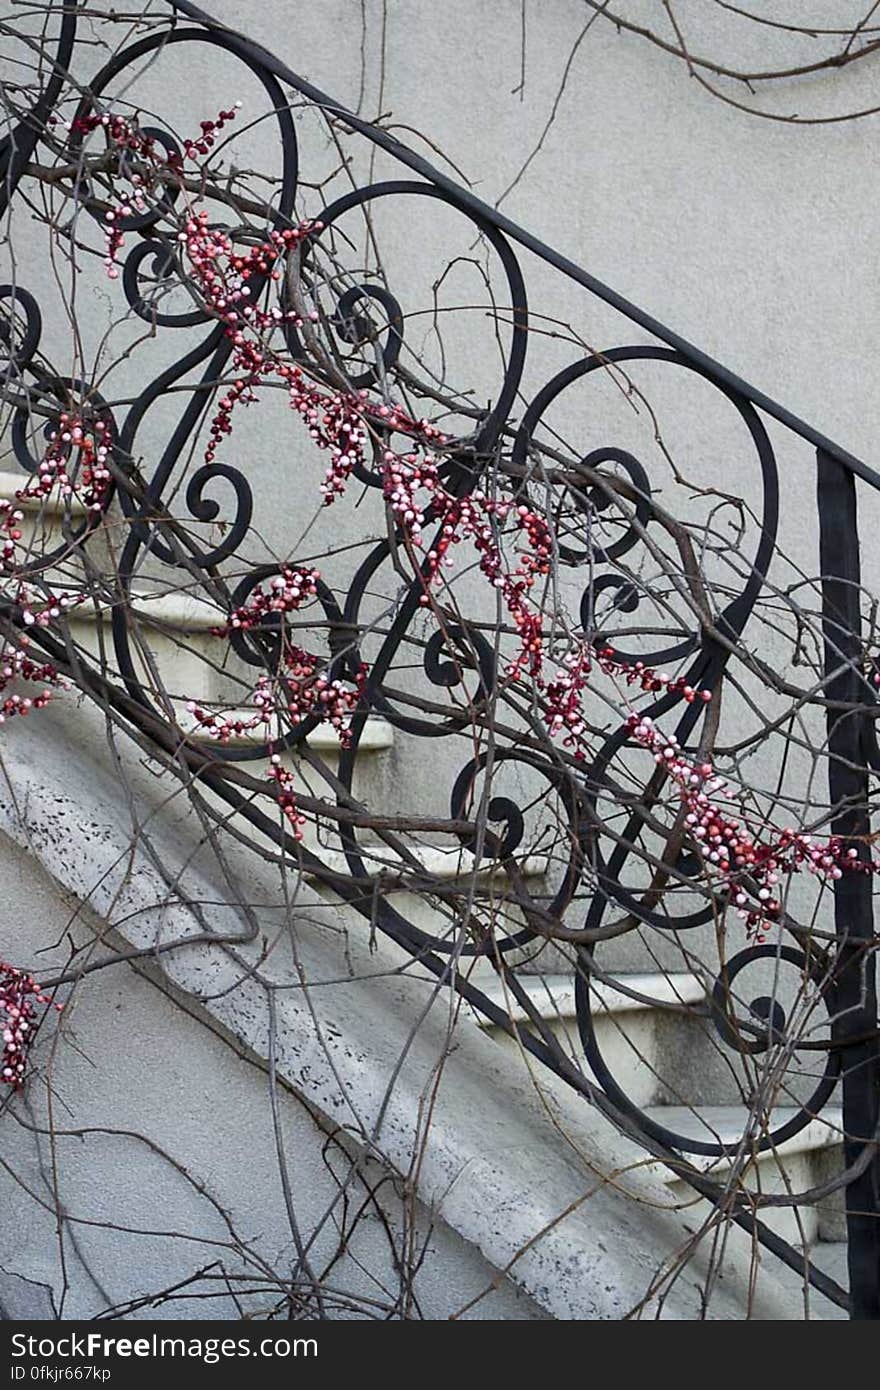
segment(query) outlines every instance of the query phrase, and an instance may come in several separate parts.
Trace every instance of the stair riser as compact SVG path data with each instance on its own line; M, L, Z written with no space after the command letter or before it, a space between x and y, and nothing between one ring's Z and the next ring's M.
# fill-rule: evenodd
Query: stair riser
M665 1071L663 1061L663 1021L658 1010L642 1009L624 1013L597 1014L595 1024L597 1044L608 1067L617 1082L632 1101L639 1106L654 1105L666 1099ZM584 1052L575 1019L551 1018L545 1020L568 1054L592 1079L596 1079L584 1059ZM517 1044L498 1029L490 1028L489 1032L503 1047L516 1048ZM680 1021L676 1026L697 1034L698 1025Z
M166 694L178 701L210 702L229 697L234 704L240 704L248 691L221 670L229 645L207 632L193 631L173 635L164 633L143 624L136 639L130 641L130 651L139 680L148 692L156 692L157 682L149 668L152 662ZM70 622L72 638L91 655L105 654L111 673L118 671L110 621L83 605L80 609L71 611Z
M818 1226L818 1240L825 1242L845 1242L847 1238L846 1205L846 1192L844 1188L840 1188L816 1206ZM839 1176L843 1169L844 1162L843 1147L841 1146L830 1151L815 1154L814 1161L817 1183L825 1183Z
M747 1189L767 1194L806 1191L842 1171L842 1146L834 1146L827 1150L777 1155L761 1155L757 1162L757 1169L744 1176L743 1183ZM841 1219L833 1207L839 1199L836 1193L832 1200L824 1204L821 1213L815 1206L768 1208L761 1209L757 1214L768 1227L794 1245L810 1244L818 1240L840 1240ZM673 1181L669 1185L670 1196L679 1202L688 1202L694 1199L693 1189L685 1182ZM689 1212L699 1220L705 1219L711 1212L710 1203L698 1198ZM724 1175L720 1172L708 1175L721 1183ZM696 1226L697 1221L688 1216L686 1224Z
M737 1053L725 1047L708 1020L657 1008L594 1015L597 1045L612 1076L627 1096L637 1105L675 1104L741 1104L752 1089L754 1073ZM584 1052L575 1018L544 1017L573 1060L584 1066ZM491 1033L503 1042L507 1041L502 1033L493 1029Z
M336 801L338 793L335 780L339 773L341 750L337 737L330 726L320 726L307 740L311 753L328 770L329 778L310 765L304 750L296 747L281 754L283 765L293 773L296 785L304 795L313 796L332 803ZM350 785L350 794L355 801L374 811L381 808L384 814L394 806L393 791L393 747L380 742L377 747L367 741L357 750ZM266 775L266 758L262 757L241 759L237 765L251 775L260 778ZM324 835L325 846L339 849L338 839L333 835L329 840ZM313 834L307 828L305 837L311 848L316 844Z

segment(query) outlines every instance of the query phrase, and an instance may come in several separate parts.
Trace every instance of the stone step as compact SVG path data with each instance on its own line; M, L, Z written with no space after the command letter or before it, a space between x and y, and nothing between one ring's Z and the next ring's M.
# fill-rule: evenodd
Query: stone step
M706 1031L707 1019L680 1014L669 1006L698 1003L705 997L702 983L695 974L635 973L619 977L622 990L596 982L593 988L596 1039L608 1067L625 1094L655 1122L676 1133L707 1142L734 1146L741 1143L750 1121L746 1105L658 1104L658 1099L669 1100L670 1074L664 1063L664 1025L671 1024L680 1037L671 1057L682 1058L682 1038L693 1033L693 1067L672 1073L672 1089L700 1089L698 1039ZM740 1180L747 1186L765 1192L802 1191L830 1179L842 1163L842 1114L839 1106L829 1105L797 1134L774 1148L752 1154ZM566 1050L591 1075L585 1063L575 1015L574 982L571 975L519 976L530 998ZM821 1205L796 1212L790 1208L768 1209L767 1224L794 1243L842 1239L842 1194L836 1193ZM492 977L474 979L493 1001L510 1012L515 1022L527 1022L527 1012L507 995L504 984L493 972ZM676 1202L694 1202L704 1216L708 1205L694 1197L693 1189L662 1164L649 1165L668 1187ZM687 1154L693 1166L719 1180L732 1171L730 1158ZM479 1025L507 1049L518 1049L515 1040L475 1013ZM772 1108L772 1130L778 1130L797 1113L792 1105ZM751 1147L757 1149L762 1130L753 1126Z
M666 1022L674 1019L683 1027L699 1028L699 1021L692 1022L675 1013L674 1006L699 1003L706 995L698 976L688 973L673 974L655 973L632 973L619 978L623 990L596 982L593 988L597 1040L609 1067L631 1099L640 1106L651 1104L664 1096L662 1055L665 1041L663 1035ZM582 1066L584 1058L577 1025L573 975L519 976L532 1002L567 1051ZM502 1008L512 1007L514 1021L525 1022L526 1012L507 996L504 983L494 974L478 981L480 988ZM480 1017L479 1024L508 1048L517 1048L516 1041Z
M799 1132L776 1146L758 1151L758 1146L766 1133L778 1130L798 1113L794 1106L774 1106L767 1123L756 1122L746 1106L650 1106L646 1113L656 1122L677 1133L703 1141L741 1147L747 1161L737 1179L739 1185L766 1194L804 1191L825 1182L842 1166L842 1108L830 1103ZM819 1206L792 1208L768 1208L760 1214L765 1223L794 1244L836 1239L841 1235L842 1195L839 1191ZM734 1159L689 1153L687 1160L702 1172L723 1183L732 1170ZM686 1200L694 1190L665 1166L657 1164L657 1172L679 1200ZM702 1209L706 1204L699 1200L695 1205Z
M798 1274L780 1261L774 1261L774 1277L791 1299L791 1319L814 1320L847 1320L847 1311L831 1302L815 1290L810 1290L805 1299L804 1281ZM831 1278L845 1290L849 1289L848 1253L846 1241L831 1241L819 1240L811 1246L807 1253L811 1265Z
M198 725L186 705L191 701L236 721L247 722L257 713L254 706L239 703L244 690L259 674L256 668L248 666L230 651L228 641L212 632L225 621L225 611L201 597L181 592L134 594L130 610L139 621L139 637L152 653L182 729L197 731ZM110 629L112 607L89 601L72 607L67 614L75 639L95 657L103 649L113 670L116 664ZM370 717L358 743L358 754L386 752L394 746L394 730L386 719ZM336 732L329 726L320 726L308 735L309 746L331 756L340 749ZM260 729L230 737L229 746L244 750L263 741ZM148 690L153 684L148 668L138 654L138 643L131 642L131 652Z
M223 624L225 614L221 609L185 592L147 593L133 595L131 610L138 620L139 643L149 650L166 694L183 705L186 701L215 702L237 690L239 700L244 688L234 680L242 677L242 665L236 657L230 667L228 641L212 635L211 629ZM103 651L111 671L118 670L111 632L112 605L87 601L71 608L68 613L73 639L94 657ZM154 689L155 681L141 653L138 641L131 640L131 655L140 679L147 691Z
M32 522L37 514L41 514L45 517L55 519L67 514L75 518L82 518L86 513L86 507L76 496L65 500L56 491L43 498L18 498L16 494L29 484L30 475L23 470L19 471L0 470L0 498L12 502L25 513L25 522Z
M369 877L408 877L422 873L445 882L472 875L482 879L499 872L499 867L484 857L475 871L475 857L470 851L459 846L451 847L427 845L414 845L409 851L419 867L415 867L383 843L362 843L361 848L365 866ZM524 878L538 877L546 873L547 861L542 855L525 856L518 864L519 871ZM319 851L324 864L333 872L347 874L349 870L345 856L341 851L323 849ZM306 878L315 877L307 872Z
M680 1106L662 1105L649 1108L647 1112L652 1119L687 1137L730 1145L740 1143L749 1121L750 1110L743 1106ZM765 1151L755 1157L760 1162L778 1155L781 1159L796 1154L823 1151L842 1142L842 1111L840 1106L828 1105L795 1135L781 1142L773 1152ZM728 1160L693 1154L690 1160L704 1172L719 1172L729 1166ZM775 1106L770 1117L773 1129L779 1129L798 1113L795 1106ZM751 1127L752 1143L756 1146L768 1130L768 1125L753 1122Z

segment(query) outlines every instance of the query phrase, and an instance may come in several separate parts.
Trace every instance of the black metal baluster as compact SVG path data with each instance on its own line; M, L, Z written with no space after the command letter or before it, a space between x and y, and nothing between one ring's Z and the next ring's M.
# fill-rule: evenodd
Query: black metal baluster
M851 1167L863 1155L865 1142L874 1144L874 1157L846 1189L851 1319L880 1319L880 1151L875 1143L880 1129L880 1046L875 1036L878 1025L875 952L869 946L874 933L871 874L846 873L834 885L835 926L839 942L832 1029L833 1041L844 1043L850 1038L868 1039L847 1045L843 1053L843 1109L846 1165ZM818 450L818 497L827 698L849 704L864 703L868 694L861 672L860 564L855 476L834 458ZM869 858L868 776L862 738L863 716L840 709L828 709L829 785L831 805L842 807L832 823L832 832L853 841L861 859Z

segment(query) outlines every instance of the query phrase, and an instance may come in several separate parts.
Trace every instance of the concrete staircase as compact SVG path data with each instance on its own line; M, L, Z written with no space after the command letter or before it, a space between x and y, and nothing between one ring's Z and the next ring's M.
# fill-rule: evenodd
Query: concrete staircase
M764 1194L804 1191L828 1180L842 1165L842 1116L840 1107L830 1104L799 1133L775 1147L757 1150L766 1127L749 1121L750 1109L742 1103L706 1103L698 1065L706 1020L689 1018L668 1005L697 1004L705 999L705 990L695 974L621 974L619 983L654 1002L637 1001L610 986L595 985L593 1008L599 1049L621 1088L651 1119L673 1132L707 1142L743 1147L736 1183ZM840 1258L845 1232L839 1194L822 1207L768 1208L761 1219L791 1243L808 1249L818 1262ZM584 1065L575 1012L574 983L570 975L531 976L524 982L531 1001L573 1058ZM689 1186L663 1164L653 1166L677 1201L692 1208L694 1217L705 1214L705 1205ZM697 1169L722 1183L732 1171L731 1159L688 1154L688 1159ZM516 1050L518 1043L483 1018L478 1023L505 1048ZM778 1129L797 1112L793 1106L776 1105L771 1112L772 1129ZM693 1065L670 1071L663 1063L672 1042L675 1057L692 1056ZM482 987L497 1003L506 1004L504 986L488 981ZM525 1011L510 1000L513 1020L525 1023ZM823 1243L834 1248L820 1252Z
M742 1145L736 1183L766 1193L804 1190L827 1180L842 1163L840 1109L830 1105L797 1135L771 1151L750 1152L747 1106L733 1084L718 1083L719 1067L700 1068L711 1032L711 1021L698 1012L706 997L704 982L694 973L658 970L646 952L645 968L618 975L622 991L609 984L592 984L597 1037L602 1052L623 1091L653 1119L668 1128L698 1138ZM224 695L249 673L244 666L228 673L219 662L228 645L209 632L224 618L222 612L201 598L146 590L134 603L181 728L193 727L186 700L229 711ZM816 1265L845 1283L845 1236L839 1204L821 1208L771 1209L762 1218L794 1245L802 1245ZM529 998L565 1049L582 1065L583 1053L576 1022L573 974L556 969L542 974L539 959L522 967ZM394 752L399 734L383 719L370 719L358 747L356 792L378 805L394 786ZM665 1189L686 1230L696 1230L708 1206L689 1185L668 1168L652 1160L643 1166ZM84 604L71 613L71 635L87 652L110 651L107 606ZM427 873L449 879L470 871L473 857L456 845L419 845L413 852ZM525 1023L525 1012L505 995L504 986L486 962L479 963L473 980L496 1003L509 1010L515 1022ZM25 524L40 529L39 544L44 548L60 530L61 514L28 505ZM318 728L306 742L333 770L338 742L330 729ZM519 1044L474 1012L476 1026L509 1054L517 1053ZM332 870L344 870L344 857L310 833L308 843ZM392 877L398 866L383 845L376 843L370 871ZM721 1181L731 1172L730 1159L694 1158L700 1170ZM539 881L548 864L538 853L523 860L522 873ZM818 1295L813 1302L812 1317L844 1315ZM563 1089L563 1106L575 1124L583 1104ZM0 475L0 495L10 496L21 483L20 475ZM410 892L405 903L410 914L418 911L418 898ZM776 1108L772 1126L776 1127L792 1112ZM260 776L265 764L244 760L244 766ZM238 739L239 752L254 743L254 735ZM780 1272L780 1280L797 1283L790 1273ZM752 1144L761 1135L752 1127Z

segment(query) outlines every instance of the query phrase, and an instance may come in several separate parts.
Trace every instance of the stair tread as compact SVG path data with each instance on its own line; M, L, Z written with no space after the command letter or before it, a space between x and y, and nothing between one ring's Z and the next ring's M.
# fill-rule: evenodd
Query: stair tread
M429 846L412 846L409 852L417 861L424 873L440 879L450 879L473 872L474 857L469 850L459 847ZM386 845L361 845L366 872L371 877L384 873L397 874L411 874L417 871L398 857ZM539 855L531 855L519 860L517 868L524 878L542 876L547 870L547 857ZM345 854L340 850L312 850L319 855L326 867L337 873L346 874L350 872ZM484 858L477 873L481 876L501 871L495 862ZM306 877L312 876L306 870Z
M387 720L379 716L368 716L357 745L357 753L389 750L394 744L394 728ZM310 748L339 753L341 747L336 729L331 724L323 724L310 731L305 740ZM200 708L222 712L232 721L239 720L243 722L252 718L256 712L253 706L232 707L217 700L204 700L199 702ZM265 732L258 728L241 734L233 734L227 742L230 747L245 747L249 744L257 745L265 742ZM182 702L177 710L177 720L182 728L198 733L198 727L193 716Z
M806 1252L811 1265L831 1278L844 1289L848 1291L850 1284L846 1241L830 1242L821 1240L812 1243ZM774 1278L791 1294L793 1314L803 1317L803 1277L779 1261L774 1264ZM825 1298L814 1288L809 1297L809 1320L843 1320L847 1318L846 1311Z
M745 1131L750 1112L746 1105L726 1105L668 1106L647 1106L645 1112L650 1118L670 1129L691 1138L734 1144L740 1140ZM836 1146L842 1142L842 1106L828 1105L796 1134L765 1153L766 1159L771 1162L776 1154L786 1155L818 1151ZM774 1106L770 1117L773 1130L777 1130L799 1112L795 1106ZM695 1155L689 1157L700 1168L720 1161L710 1157ZM668 1172L667 1181L675 1181L675 1174ZM755 1138L760 1139L762 1132L755 1130Z
M592 982L593 1009L601 1013L644 1011L669 1005L696 1003L705 997L705 987L695 974L683 972L678 974L634 972L617 976L624 991L597 981ZM519 983L547 1022L575 1018L575 980L571 974L519 976ZM526 1011L511 998L502 980L494 976L490 981L480 982L480 989L496 1003L508 1009L514 1021L524 1021L527 1017ZM625 993L626 989L649 999L636 999ZM478 1021L487 1029L493 1025L482 1017Z
M58 491L54 490L45 497L31 497L22 499L16 495L32 480L32 475L25 471L13 472L6 470L0 470L0 498L12 501L25 512L40 511L48 515L63 515L67 513L77 516L84 516L88 510L86 506L77 496L62 497Z
M225 610L201 597L183 590L163 593L131 593L131 612L144 619L177 631L194 632L206 632L223 624L228 616ZM71 621L93 624L109 620L114 605L109 602L89 602L70 610Z

